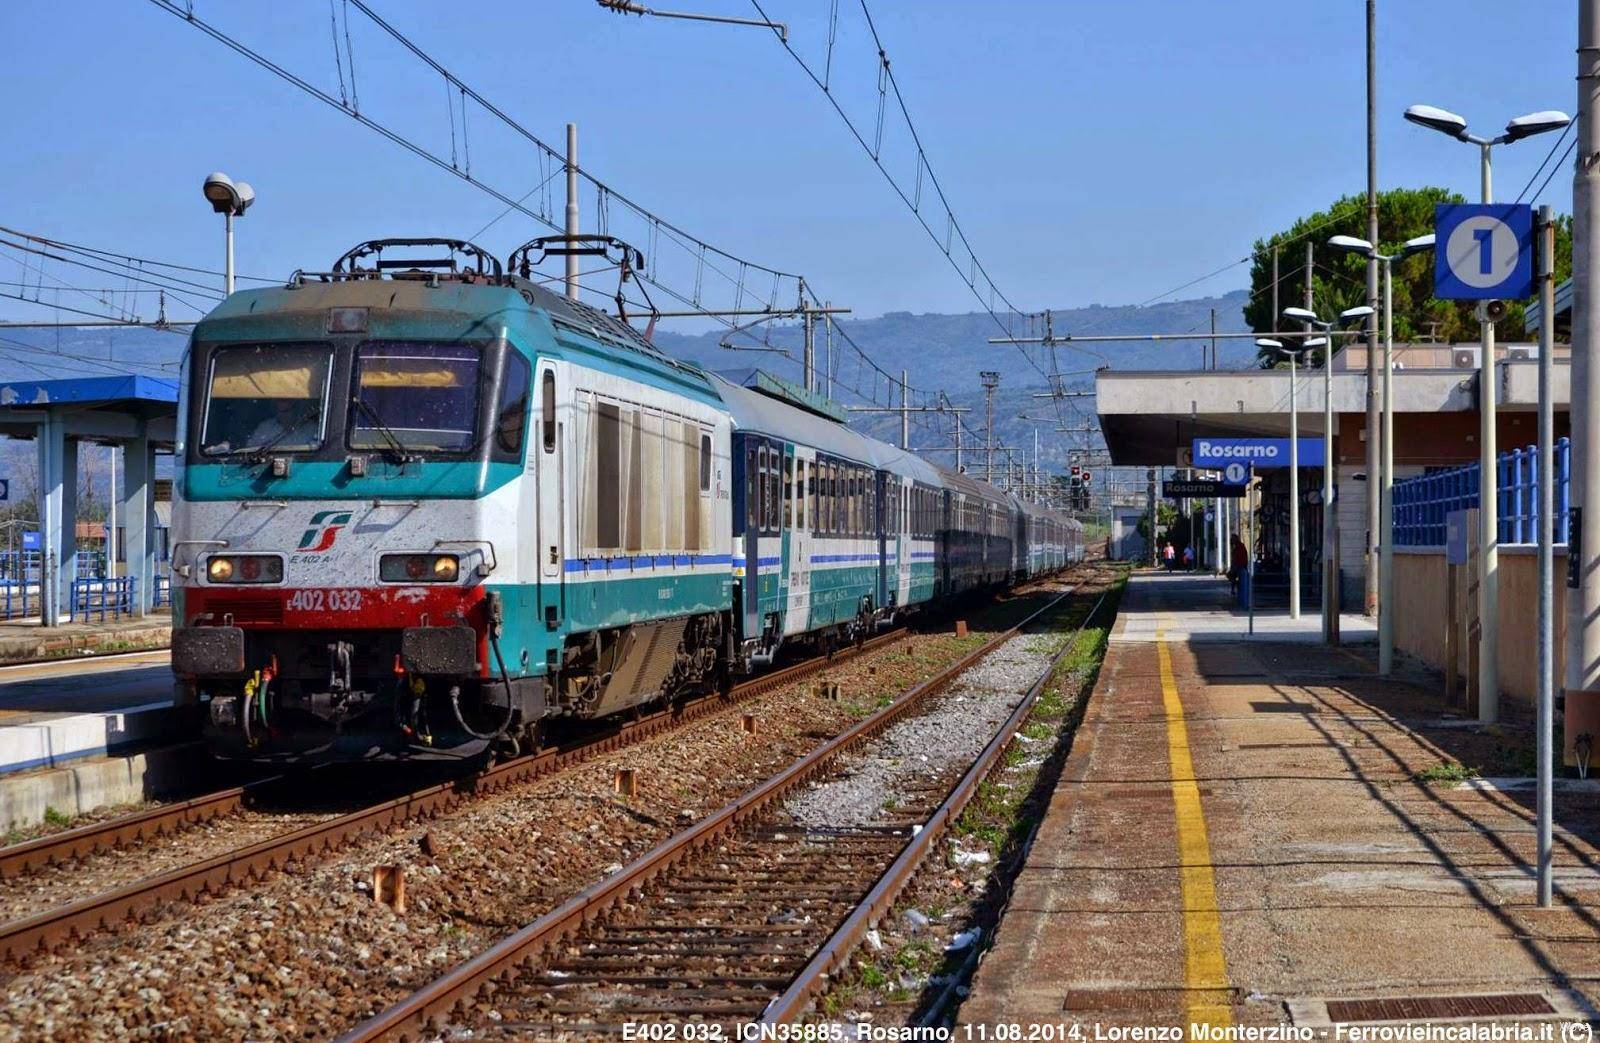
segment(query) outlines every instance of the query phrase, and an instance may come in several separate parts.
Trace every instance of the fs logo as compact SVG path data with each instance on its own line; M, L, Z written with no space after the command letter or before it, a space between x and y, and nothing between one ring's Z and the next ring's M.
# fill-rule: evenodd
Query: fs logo
M351 519L351 512L329 510L316 512L310 519L311 525L304 533L298 545L298 551L317 553L327 551L334 543L338 533Z

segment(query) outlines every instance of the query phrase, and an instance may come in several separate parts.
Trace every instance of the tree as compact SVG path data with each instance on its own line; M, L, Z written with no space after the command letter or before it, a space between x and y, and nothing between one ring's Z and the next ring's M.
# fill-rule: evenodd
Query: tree
M1177 506L1164 500L1157 500L1157 524L1161 532L1160 539L1172 538L1172 530L1178 519ZM1141 537L1149 541L1148 524L1148 513L1140 516L1135 529Z
M1332 235L1366 236L1366 202L1364 194L1343 197L1328 208L1297 219L1288 230L1254 243L1250 294L1243 317L1253 331L1264 334L1286 327L1274 323L1272 312L1272 246L1279 244L1279 308L1303 304L1305 288L1305 242L1314 243L1312 282L1314 309L1322 320L1334 320L1343 310L1366 303L1366 261L1361 256L1334 251L1326 244ZM1424 252L1395 263L1393 272L1394 334L1397 343L1425 338L1442 342L1477 341L1480 332L1473 301L1442 301L1432 296L1434 258L1431 252ZM1413 189L1396 189L1378 194L1380 252L1393 253L1406 241L1431 232L1436 204L1465 202L1460 195L1436 186ZM1557 216L1556 263L1558 281L1571 276L1571 216ZM1500 342L1527 340L1523 326L1524 302L1512 301L1495 329ZM1270 349L1261 349L1258 360L1264 369L1284 363Z

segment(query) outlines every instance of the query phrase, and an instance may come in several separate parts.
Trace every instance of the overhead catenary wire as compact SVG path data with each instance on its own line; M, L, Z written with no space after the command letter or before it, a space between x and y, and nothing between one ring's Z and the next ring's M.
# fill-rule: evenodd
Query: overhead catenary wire
M857 0L875 48L878 66L875 79L879 95L873 131L874 143L869 144L866 135L845 110L831 86L834 41L837 34L838 4L831 5L828 56L822 76L801 56L784 34L773 31L780 44L822 93L843 123L997 327L1008 335L1014 335L1016 321L1027 317L994 282L973 248L933 168L865 0ZM916 173L914 186L908 190L886 166L881 152L886 97L892 93L904 125L916 150ZM924 212L922 186L925 180L931 186L943 212L944 221L931 222ZM1047 369L1018 344L1019 353L1053 386L1059 378L1051 352L1052 369ZM763 19L772 22L759 0L750 0ZM995 306L996 297L1005 306L1004 319ZM965 253L962 258L952 248L958 241ZM944 238L934 224L943 224Z
M1560 160L1553 166L1535 194L1529 201L1530 205L1538 201L1559 170L1563 167L1571 153L1575 150L1578 138L1574 137L1567 147Z
M177 0L150 0L154 4L286 82L347 115L420 158L461 179L535 221L558 232L562 230L554 216L529 207L471 171L470 160L460 165L362 112L353 95L347 104L227 33L197 17ZM791 284L797 284L800 276L753 262L716 247L632 200L579 166L576 175L604 197L606 204L621 206L646 226L640 239L658 234L661 245L676 248L696 267L718 274L731 289L735 280L728 270L752 268ZM466 83L361 0L348 0L348 4L453 87L464 103L468 99L514 135L564 166L564 156ZM639 275L672 297L696 308L708 306L702 298L691 301L687 291L675 289L662 275L659 260ZM466 107L462 111L463 156L467 154ZM347 45L346 62L351 63L354 50ZM349 34L348 10L344 30Z
M1532 185L1539 177L1568 136L1573 131L1575 124L1569 122L1553 142L1545 157L1529 178L1515 199L1514 203L1522 203ZM1561 160L1556 163L1557 170L1566 159L1565 153ZM1539 193L1535 193L1535 200L1545 190L1542 184ZM1567 153L1573 149L1569 146ZM1544 183L1548 184L1549 178Z
M33 242L56 249L81 253L112 263L125 262L218 277L218 286L213 288L220 290L220 281L225 274L218 270L157 260L75 243L23 231L0 223L0 232L27 239ZM236 280L259 282L265 284L281 284L284 279L242 274L236 274Z
M197 289L181 288L164 281L134 276L125 271L119 271L26 245L0 238L0 247L18 250L101 273L114 275L164 291L188 307L202 314L209 309L188 300L188 294L198 294L210 298L213 302L220 301L223 296L220 292L201 287ZM188 287L199 287L185 280L176 280ZM60 282L59 277L51 276Z
M458 129L466 150L466 106L469 100L539 152L541 178L515 198L487 182L452 157L447 159L361 112L353 96L343 102L229 34L193 16L186 6L167 0L151 1L279 78L344 113L421 158L453 174L501 202L506 208L485 229L512 213L520 213L559 232L561 228L546 207L527 204L566 169L563 156L458 77L395 26L378 15L364 0L346 0L342 30L349 34L349 7L353 8L444 80L463 105L459 129L452 118L452 143ZM719 278L738 306L754 300L779 312L786 287L803 283L799 276L745 259L714 246L648 210L580 167L576 173L595 192L595 212L603 222L614 223L613 208L620 207L646 224L643 238L653 246L640 278L691 309L719 311L708 283ZM694 290L672 284L663 273L662 250L678 250L694 270ZM898 381L872 362L885 383L898 387ZM770 292L759 288L752 275L770 283ZM347 40L346 66L353 66L353 52ZM852 342L849 347L860 356L865 354Z

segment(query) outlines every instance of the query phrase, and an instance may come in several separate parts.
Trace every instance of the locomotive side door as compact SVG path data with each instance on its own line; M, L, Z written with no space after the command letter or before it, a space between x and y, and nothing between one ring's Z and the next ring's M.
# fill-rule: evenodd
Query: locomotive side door
M564 431L558 415L558 385L553 365L545 361L539 368L539 442L535 449L537 455L539 576L540 615L549 629L556 629L564 615L564 540L562 531L564 494L563 439Z

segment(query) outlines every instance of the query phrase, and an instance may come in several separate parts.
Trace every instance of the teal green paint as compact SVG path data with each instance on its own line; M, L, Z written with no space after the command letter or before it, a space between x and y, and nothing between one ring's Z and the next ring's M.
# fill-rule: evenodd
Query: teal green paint
M810 629L849 621L856 617L863 597L875 596L879 571L874 563L864 566L844 566L812 570Z
M567 638L574 633L701 613L726 611L730 604L732 580L725 572L710 574L619 578L603 581L568 578L564 584L567 614L553 631L545 625L539 602L540 586L533 584L490 587L500 592L506 621L501 647L511 677L544 675L549 651L559 654ZM491 676L498 675L498 666L491 663ZM524 650L527 657L526 669L522 666ZM671 592L669 597L660 597L663 591Z
M683 575L663 575L597 580L578 579L569 575L564 583L566 612L562 629L569 632L624 625L630 623L692 614L727 610L731 603L732 578L724 572Z
M524 469L517 463L474 461L413 461L402 466L372 459L367 476L352 477L345 461L291 461L288 476L272 478L270 462L255 464L227 462L185 466L184 497L190 501L205 502L256 499L313 500L418 498L423 499L474 499L484 497L519 477Z
M528 358L553 357L677 393L709 405L722 405L702 370L691 363L673 362L621 342L614 342L565 325L558 327L545 310L527 303L516 288L444 282L419 293L416 287L387 282L363 281L346 283L309 283L293 289L275 288L241 291L224 301L196 326L195 340L206 343L234 343L277 340L320 341L330 339L325 332L326 308L344 306L369 307L369 332L354 339L495 339L502 334ZM392 297L404 297L402 302L389 306Z

